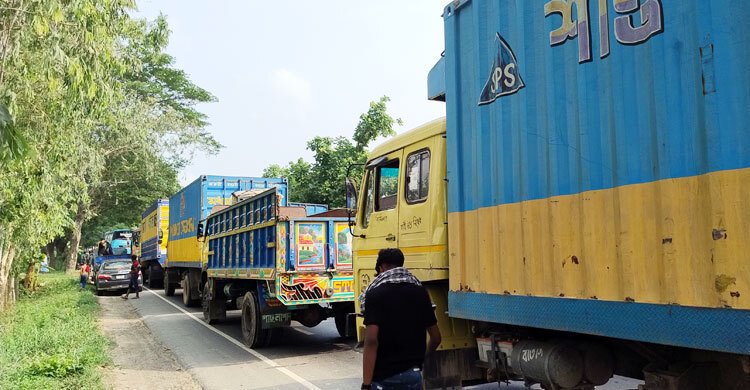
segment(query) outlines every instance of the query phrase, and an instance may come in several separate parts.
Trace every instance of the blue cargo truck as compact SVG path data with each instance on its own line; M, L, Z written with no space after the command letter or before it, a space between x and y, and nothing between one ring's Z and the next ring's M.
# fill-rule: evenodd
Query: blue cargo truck
M645 389L750 389L750 301L744 297L750 288L750 231L747 220L750 215L750 37L750 2L727 0L509 0L482 1L454 0L444 9L445 55L429 76L429 97L446 103L447 210L449 277L446 309L453 321L467 320L477 342L473 357L489 376L501 380L513 376L551 388L592 388L607 381L613 372L645 379Z
M142 214L142 219L140 227L138 231L138 244L140 251L140 262L143 273L144 283L149 287L156 287L161 284L163 277L163 269L167 254L167 248L169 224L169 203L168 199L158 199L148 208Z
M197 306L200 302L201 272L207 260L207 249L202 241L198 239L200 221L206 218L216 206L224 207L233 203L233 194L247 191L274 187L278 189L277 194L285 205L287 193L287 179L274 178L244 177L203 175L173 195L169 200L169 239L167 245L167 257L163 264L164 274L163 284L166 295L173 295L177 287L183 288L183 303L187 306Z
M210 323L224 319L228 306L242 308L242 333L245 344L252 348L267 346L272 343L279 328L289 325L292 319L309 328L330 317L334 317L337 329L344 337L353 326L354 297L352 266L351 236L346 218L308 216L305 207L286 207L286 198L280 191L285 188L272 188L210 214L204 223L205 241L208 248L208 260L202 276L202 300L205 320Z

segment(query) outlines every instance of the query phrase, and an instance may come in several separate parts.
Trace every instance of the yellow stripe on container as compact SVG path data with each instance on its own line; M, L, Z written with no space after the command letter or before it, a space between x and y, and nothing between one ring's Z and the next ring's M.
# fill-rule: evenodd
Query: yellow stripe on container
M454 291L471 291L502 294L601 299L705 307L726 307L750 309L750 191L750 168L586 192L579 194L484 208L468 212L449 214L450 289Z
M200 261L205 264L207 257L207 248L202 241L198 241L197 237L194 236L175 240L170 240L168 244L168 263L173 264L179 262L195 262Z

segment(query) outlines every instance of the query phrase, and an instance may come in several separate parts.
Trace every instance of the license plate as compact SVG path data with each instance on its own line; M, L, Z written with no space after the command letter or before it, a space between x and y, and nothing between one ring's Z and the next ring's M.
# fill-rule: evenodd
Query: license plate
M117 275L116 274L115 279L125 279L128 277L125 275Z

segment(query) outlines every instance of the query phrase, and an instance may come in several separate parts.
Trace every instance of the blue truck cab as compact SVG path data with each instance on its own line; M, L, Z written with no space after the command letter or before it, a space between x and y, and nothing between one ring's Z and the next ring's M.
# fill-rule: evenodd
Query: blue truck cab
M105 240L110 244L112 253L114 255L131 255L131 241L133 233L130 229L119 229L117 230L113 230L105 233Z

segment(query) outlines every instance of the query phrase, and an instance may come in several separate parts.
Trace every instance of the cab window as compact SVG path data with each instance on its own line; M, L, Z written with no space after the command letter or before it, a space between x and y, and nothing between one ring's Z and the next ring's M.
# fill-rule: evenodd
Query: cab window
M429 188L429 178L430 156L430 151L426 149L412 153L407 157L406 192L406 199L409 204L422 202L427 199Z
M399 160L392 160L377 168L377 196L376 211L381 211L393 209L396 207L397 202L399 169Z
M371 213L373 212L374 200L374 195L373 170L371 169L366 172L365 187L363 199L364 203L363 208L364 212L363 215L362 226L366 229L368 225L370 220Z

